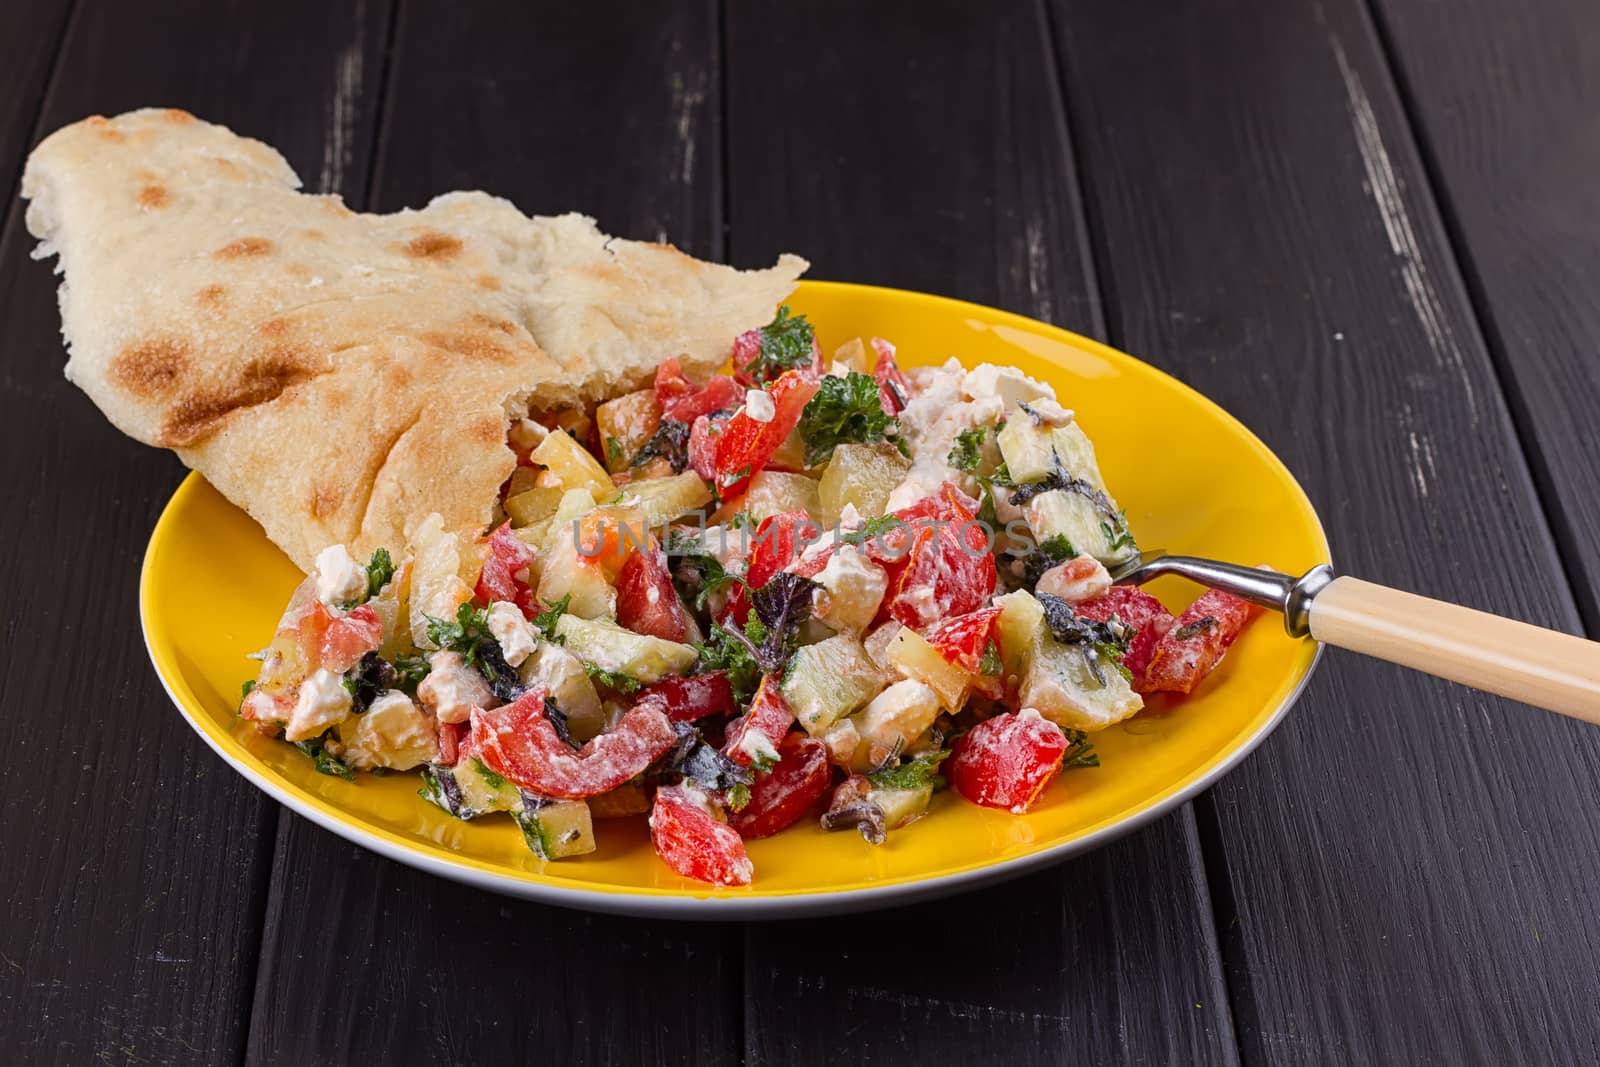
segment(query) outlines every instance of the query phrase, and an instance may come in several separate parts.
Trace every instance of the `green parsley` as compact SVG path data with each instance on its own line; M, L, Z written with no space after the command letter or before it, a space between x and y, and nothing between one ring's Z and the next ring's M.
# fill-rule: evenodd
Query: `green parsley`
M483 782L492 789L498 790L506 786L506 779L492 770L479 758L474 755L473 762Z
M393 664L397 677L396 686L410 697L415 698L417 688L431 670L430 662L422 655L402 654L395 657Z
M622 443L616 438L608 435L605 440L605 450L608 464L613 468L620 468L624 466L626 457Z
M748 805L751 799L751 790L749 785L742 783L735 783L725 794L728 807L733 811L740 811Z
M1034 552L1029 555L1024 562L1026 584L1030 587L1035 586L1046 571L1056 564L1076 557L1078 553L1074 545L1064 535L1058 534L1045 539L1038 544Z
M812 361L815 357L814 330L803 315L791 315L789 305L779 306L774 321L759 330L759 350L754 360L742 370L759 385L773 382L785 371Z
M603 669L586 661L582 665L590 678L601 684L624 694L633 694L643 687L640 681L628 675Z
M476 607L469 601L459 606L455 623L427 616L427 637L441 649L457 652L484 677L497 697L506 702L513 701L522 689L518 672L507 663L497 640L489 629L486 610Z
M1040 552L1056 562L1061 562L1075 558L1078 554L1077 549L1065 535L1057 534L1042 540L1038 547Z
M735 698L741 706L748 703L759 685L762 673L748 647L728 634L719 626L713 626L705 643L694 645L699 656L698 670L702 673L726 669ZM745 635L756 648L763 645L768 636L766 627L752 614L745 624Z
M1100 759L1092 744L1087 739L1087 735L1081 731L1067 728L1065 732L1069 746L1063 758L1062 770L1100 766Z
M937 771L940 763L950 755L949 751L942 750L917 756L903 763L867 774L868 781L876 788L895 790L916 790L931 786L935 789L941 788L946 781Z
M1116 513L1115 523L1103 521L1099 525L1108 543L1108 551L1115 552L1125 547L1136 548L1136 542L1126 523L1125 512Z
M355 773L341 761L326 750L325 743L328 735L324 734L316 738L293 742L295 746L311 758L317 771L322 774L339 777L354 782Z
M896 528L909 525L893 513L868 519L856 530L841 534L839 538L840 543L859 546L876 540Z
M243 704L256 686L256 680L246 680L241 687L241 696L239 704L236 710L236 716L242 716Z
M893 436L897 428L897 421L883 409L879 386L874 377L851 371L846 377L825 376L817 392L804 408L799 424L799 431L805 444L806 463L813 467L828 460L837 446L843 443L869 443L885 440Z
M551 641L557 641L556 627L559 618L569 610L572 594L568 593L558 600L552 603L546 610L535 615L532 621L534 626L540 630L546 640Z
M996 642L991 639L987 644L984 654L979 663L979 674L986 676L999 676L1003 668L1002 662Z
M961 431L957 436L956 442L947 456L947 462L953 468L969 473L975 472L982 459L982 447L987 429L981 425L972 429Z
M367 599L374 597L386 586L393 577L397 569L387 549L379 548L373 552L365 568L367 576Z

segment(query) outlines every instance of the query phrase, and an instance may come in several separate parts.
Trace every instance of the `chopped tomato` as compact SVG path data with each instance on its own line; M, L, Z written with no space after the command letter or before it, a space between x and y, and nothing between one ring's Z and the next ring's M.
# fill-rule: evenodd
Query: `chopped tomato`
M469 728L468 723L454 723L438 722L439 763L451 767L457 763Z
M773 384L769 391L775 410L773 418L765 422L757 420L741 409L728 420L717 442L714 469L716 486L722 498L732 497L742 491L752 474L764 468L781 445L798 424L803 410L819 387L816 374L810 368L785 371Z
M1143 692L1172 691L1187 694L1221 662L1227 650L1258 609L1233 595L1217 590L1210 590L1203 594L1187 608L1156 646L1144 678Z
M924 637L949 662L973 674L981 674L981 664L991 642L996 640L994 624L1000 613L1000 608L989 607L947 619L931 628Z
M749 612L749 591L760 589L774 576L794 562L807 545L822 537L821 526L805 510L795 510L769 516L758 525L751 541L751 553L745 577L745 585L736 584L731 591L725 612L742 626Z
M909 381L897 365L895 345L881 338L873 338L871 342L878 357L872 374L879 385L881 406L886 413L895 417L903 410L911 394Z
M671 357L659 367L655 381L655 394L664 418L693 425L697 418L737 407L743 400L744 390L734 379L724 375L715 375L703 386L696 385L685 376L677 359Z
M681 677L670 676L641 690L636 702L655 701L668 718L675 721L692 721L718 714L731 714L738 709L727 671L713 671L702 674Z
M756 763L778 749L794 721L793 713L778 691L778 683L771 674L763 678L751 703L748 713L728 726L723 752L736 763L746 766Z
M617 582L617 611L619 624L635 632L676 642L684 642L688 636L688 617L674 587L664 554L653 544L648 550L633 552L622 565Z
M990 607L950 618L934 626L924 636L946 661L967 671L972 677L971 685L978 692L995 700L1004 696L1004 683L1002 677L983 673L983 661L992 647L998 658L999 636L995 623L1001 609Z
M665 714L655 704L634 705L615 727L575 750L562 739L545 714L544 701L549 692L540 687L528 690L513 703L493 710L471 709L470 750L492 770L520 786L547 797L577 799L603 793L640 774L676 743L676 736Z
M1004 713L983 721L956 741L942 769L955 791L971 802L1020 814L1027 811L1060 769L1069 744L1062 728L1032 712L1024 715Z
M832 779L826 746L822 742L799 733L786 736L778 747L779 761L768 774L759 776L751 787L751 798L744 808L729 814L729 823L746 839L770 836L794 824L818 803L828 791Z
M687 450L688 465L705 481L714 483L718 442L723 425L702 414L692 422Z
M1141 692L1157 645L1177 621L1153 595L1131 586L1114 586L1103 594L1074 606L1074 614L1103 622L1115 616L1134 629L1135 633L1122 660L1123 665L1131 674L1133 687Z
M754 869L738 832L719 819L702 793L692 787L678 785L661 787L657 792L649 822L652 842L657 853L672 870L685 877L717 885L749 885Z
M487 540L488 553L475 588L475 602L480 606L487 606L494 601L504 601L516 604L529 618L539 610L529 582L529 570L535 558L533 549L511 532L509 520L495 530Z
M868 544L868 552L889 572L889 586L881 614L920 630L943 619L977 610L986 604L994 590L997 576L989 538L975 517L977 503L948 482L935 494L893 514L907 525L891 529Z
M625 562L650 542L650 536L641 524L631 523L604 509L595 509L576 518L576 545L579 562L599 567L610 581L617 581Z
M363 605L343 615L334 614L320 601L312 601L297 627L301 648L312 670L321 667L339 675L355 666L366 653L380 648L383 637L383 623L371 606Z
M276 734L280 724L287 721L296 703L287 691L272 691L256 687L242 700L239 711L240 718L261 724L261 731Z

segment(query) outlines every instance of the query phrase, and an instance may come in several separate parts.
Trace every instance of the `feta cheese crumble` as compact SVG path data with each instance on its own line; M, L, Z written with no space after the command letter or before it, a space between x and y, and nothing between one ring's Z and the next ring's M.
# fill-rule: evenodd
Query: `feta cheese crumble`
M516 605L505 601L494 601L488 609L486 615L488 629L500 646L502 654L509 666L517 667L532 654L537 644L537 638L531 624Z
M316 577L316 591L318 599L328 605L340 605L357 599L365 593L367 588L367 575L365 569L355 561L343 544L328 546L317 555L315 562Z
M447 650L434 653L430 658L431 670L418 687L418 698L424 706L430 710L438 721L448 723L460 723L468 721L472 707L487 709L497 706L498 702L481 674L469 665L459 653Z
M300 684L296 704L285 725L284 738L293 742L317 737L330 727L344 720L351 713L352 696L344 685L342 676L320 667Z
M745 404L745 414L756 422L769 423L774 419L776 412L775 405L769 393L760 389L752 389L747 392Z
M403 693L387 689L376 698L365 713L346 724L351 729L340 728L341 739L346 744L342 759L356 770L370 770L380 767L396 770L408 770L438 758L437 734L432 721Z

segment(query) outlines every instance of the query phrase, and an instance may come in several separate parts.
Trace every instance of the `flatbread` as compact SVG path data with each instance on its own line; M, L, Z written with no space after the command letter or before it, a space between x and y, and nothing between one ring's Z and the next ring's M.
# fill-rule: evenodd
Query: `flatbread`
M120 429L146 444L168 447L259 521L271 539L305 570L324 546L344 542L357 553L405 544L408 523L439 511L449 530L484 526L516 458L504 442L509 418L601 399L645 385L663 360L676 355L691 374L707 374L724 362L736 334L766 323L807 264L791 255L766 270L744 272L694 259L668 246L609 238L585 216L526 217L509 202L480 192L449 193L418 210L382 215L353 213L338 197L305 195L294 172L275 150L177 110L143 110L71 124L44 140L29 158L21 186L38 258L59 255L61 316L69 354L66 372Z

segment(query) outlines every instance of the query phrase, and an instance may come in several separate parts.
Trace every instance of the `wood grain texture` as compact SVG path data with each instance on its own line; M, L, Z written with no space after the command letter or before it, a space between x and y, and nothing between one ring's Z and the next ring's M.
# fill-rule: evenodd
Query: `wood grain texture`
M1529 0L1524 3L1409 1L1374 4L1441 194L1483 318L1568 566L1578 577L1580 602L1590 633L1600 637L1600 436L1594 432L1594 403L1600 391L1600 227L1600 168L1600 7L1588 0Z
M379 1063L732 1063L738 1060L740 945L736 926L653 923L579 913L501 898L411 870L361 851L296 817L282 818L247 1059L262 1064ZM700 254L719 255L715 14L710 4L648 11L625 3L502 5L490 9L406 0L398 29L374 190L374 205L385 210L419 203L454 187L483 187L534 212L589 210L611 233L669 240Z
M792 248L813 259L813 275L926 289L1007 307L1095 335L1101 328L1042 9L1023 4L996 9L960 3L836 3L809 6L803 19L779 3L741 3L728 7L729 190L732 258L753 263ZM1192 816L1187 811L1063 868L960 899L886 914L749 928L745 966L747 1055L751 1063L1066 1062L1230 1063L1235 1047ZM806 57L772 77L773 55ZM931 823L906 833L938 833Z
M0 1063L35 1064L228 1062L242 1055L276 808L216 758L176 714L149 666L140 637L136 596L141 555L152 524L183 471L170 455L130 445L62 375L63 354L50 270L26 258L32 243L14 209L0 241L0 401L13 416L0 421L0 455L5 456L7 506L0 510L0 594L7 638L0 646L0 698L8 731L0 752L0 897L6 917L0 932ZM86 2L73 19L36 135L89 114L157 103L187 107L283 146L298 163L317 158L340 56L370 29L357 13L293 1L274 5ZM20 145L11 145L5 159L20 164Z
M30 144L51 71L61 51L62 38L74 5L73 0L50 0L46 2L9 4L0 9L0 99L6 102L0 113L0 188L5 190L6 202L0 209L0 223L4 222L15 204L14 197L25 152Z
M1116 299L1109 310L1112 340L1176 373L1245 418L1300 476L1327 523L1336 561L1349 573L1569 630L1578 620L1403 117L1366 15L1356 4L1227 1L1209 5L1057 3L1054 8L1102 270ZM1600 731L1334 652L1298 709L1263 748L1210 795L1225 884L1216 886L1244 1059L1259 1062L1580 1062L1600 1055L1592 963L1600 936L1591 890L1600 874Z

